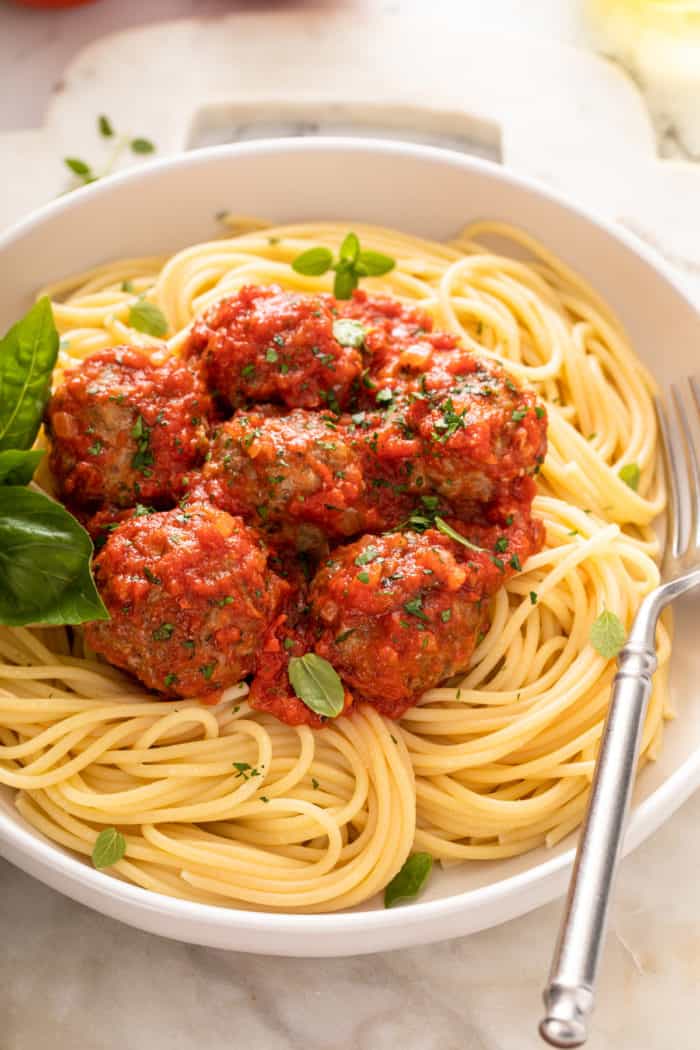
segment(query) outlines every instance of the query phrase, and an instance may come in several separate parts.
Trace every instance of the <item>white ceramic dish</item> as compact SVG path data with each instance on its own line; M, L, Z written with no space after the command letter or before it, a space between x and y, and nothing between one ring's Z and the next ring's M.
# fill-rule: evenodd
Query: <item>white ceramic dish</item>
M632 238L546 190L493 165L443 151L388 142L332 139L263 141L187 154L130 172L55 201L0 238L0 329L4 329L27 308L40 284L116 257L155 254L221 235L214 214L222 208L281 221L332 218L379 223L437 239L446 238L468 220L488 216L519 224L535 234L591 281L622 317L639 355L663 382L691 371L700 336L700 317L659 258ZM0 795L0 852L19 867L76 900L131 925L166 936L213 947L280 955L341 956L398 948L466 934L502 922L542 904L564 890L573 857L572 837L549 853L543 849L505 862L466 865L435 874L428 891L417 903L387 911L375 904L341 914L306 916L252 913L185 902L152 894L104 875L39 836L22 822L7 791ZM700 665L693 604L678 605L672 683L679 721L668 728L660 760L642 772L626 842L627 851L651 834L700 784L700 705L695 702Z

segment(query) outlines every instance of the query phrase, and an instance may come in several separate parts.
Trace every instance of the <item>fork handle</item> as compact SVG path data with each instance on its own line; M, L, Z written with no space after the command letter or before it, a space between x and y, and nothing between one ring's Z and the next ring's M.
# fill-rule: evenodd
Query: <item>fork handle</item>
M647 609L648 619L644 625L636 623L627 645L622 649L594 775L588 807L579 843L562 921L546 988L543 994L546 1014L540 1025L540 1035L553 1047L579 1047L586 1041L588 1017L593 1008L595 979L605 932L610 896L634 779L643 723L657 662L653 640L658 610Z

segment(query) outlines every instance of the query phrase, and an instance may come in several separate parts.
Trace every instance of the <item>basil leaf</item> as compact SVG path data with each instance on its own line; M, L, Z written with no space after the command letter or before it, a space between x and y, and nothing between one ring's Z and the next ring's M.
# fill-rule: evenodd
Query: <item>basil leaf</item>
M59 342L49 299L43 296L26 315L9 330L0 342L0 449L29 449L36 437L50 392L51 375L57 358Z
M374 251L369 250L360 252L358 260L369 276L380 276L389 272L395 268L396 264L394 259L382 253Z
M64 160L65 165L75 174L82 177L91 175L92 173L90 166L85 162L79 158L67 157Z
M39 462L45 454L44 450L39 449L25 450L10 450L0 451L0 485L26 485L31 481Z
M366 333L366 329L360 322L350 319L340 319L333 322L333 336L340 345L347 347L359 348L363 346Z
M385 908L391 908L402 901L416 897L422 890L432 869L433 859L429 853L419 852L409 856L400 870L388 884L385 889L384 896L384 902Z
M638 490L640 478L640 469L637 463L625 464L619 471L619 478L634 491Z
M626 631L620 619L612 612L604 610L593 623L590 630L589 639L594 648L606 659L610 659L616 656L622 648L626 639Z
M436 528L445 535L468 548L475 551L483 552L484 549L474 544L461 534L456 531L446 522L441 517L437 516L434 518Z
M91 620L107 620L109 616L96 589L91 571L90 560L93 548L89 535L61 504L55 502L45 495L19 486L0 487L0 623L15 626L39 623L52 625L80 623Z
M114 129L108 117L104 115L100 115L98 118L98 130L103 137L114 137Z
M168 322L161 310L156 305L144 300L139 300L130 307L128 322L130 327L155 337L162 337L168 331Z
M337 299L350 299L354 290L358 284L358 275L345 264L340 263L337 268L334 281L334 294Z
M339 258L352 264L356 262L360 253L360 244L357 235L350 231L346 236L341 244L339 251Z
M309 276L319 276L327 272L331 266L333 258L332 253L328 248L320 246L308 250L296 257L291 264L293 269L298 273Z
M92 862L95 868L100 869L112 866L124 857L126 850L126 842L123 834L113 827L109 827L102 830L97 837L92 852Z
M288 677L296 695L314 712L324 717L333 718L338 716L344 708L344 689L338 674L329 662L314 653L308 653L301 657L292 657L289 662Z
M155 146L149 139L138 137L131 140L130 145L132 152L139 154L148 154L155 151Z

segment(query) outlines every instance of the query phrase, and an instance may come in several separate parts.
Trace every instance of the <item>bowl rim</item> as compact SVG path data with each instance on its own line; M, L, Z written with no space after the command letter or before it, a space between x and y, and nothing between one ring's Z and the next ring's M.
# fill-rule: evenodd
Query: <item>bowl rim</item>
M499 881L434 900L419 900L398 908L308 914L256 911L200 903L162 895L100 872L43 838L39 838L0 810L0 839L40 867L52 869L74 886L82 884L90 888L96 897L109 897L140 910L225 929L274 933L334 933L387 931L427 925L512 894L560 875L574 863L574 847ZM208 147L149 161L146 165L122 171L41 206L0 234L0 254L12 248L14 242L55 216L80 209L85 201L108 196L121 185L151 181L174 169L195 169L214 160L283 153L364 152L426 161L488 176L566 210L618 243L641 260L676 292L700 319L700 311L679 278L659 252L628 231L587 206L579 204L560 191L494 162L448 149L379 138L330 136L309 138L274 138ZM700 786L700 749L690 755L631 812L623 848L624 855L641 843Z

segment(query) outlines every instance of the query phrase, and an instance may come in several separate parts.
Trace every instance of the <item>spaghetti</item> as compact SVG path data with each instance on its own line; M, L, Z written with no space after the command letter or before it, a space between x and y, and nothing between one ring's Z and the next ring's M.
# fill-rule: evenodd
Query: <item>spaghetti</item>
M550 449L540 475L534 513L546 523L546 545L494 598L490 626L461 681L430 690L398 723L387 720L366 704L320 731L288 726L249 708L245 683L228 690L214 708L192 700L156 701L132 680L97 659L86 647L79 629L0 627L0 781L15 791L18 810L36 830L71 851L90 856L99 831L114 825L125 835L126 853L110 870L115 876L171 896L250 909L321 913L360 904L382 890L415 848L443 862L504 858L559 841L581 821L615 669L589 643L590 624L607 608L628 627L642 599L658 582L657 542L650 524L665 506L650 381L608 307L581 279L525 234L499 223L478 223L444 246L372 226L356 228L364 246L397 258L395 270L362 285L419 305L475 352L498 361L547 403ZM61 338L58 373L96 350L125 343L144 348L158 359L181 348L191 320L219 298L252 283L308 291L331 291L330 277L302 277L289 264L303 251L321 243L337 251L347 227L318 223L248 231L182 251L170 259L134 259L108 264L48 288ZM667 686L670 637L663 623L659 629L659 665L642 740L642 761L655 758L670 709ZM129 327L130 309L140 295L159 307L169 323L168 344ZM640 473L636 490L622 479L630 464ZM46 470L39 482L52 487Z

